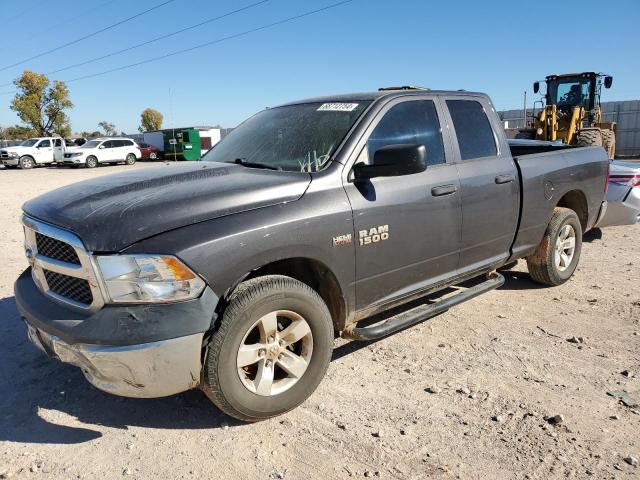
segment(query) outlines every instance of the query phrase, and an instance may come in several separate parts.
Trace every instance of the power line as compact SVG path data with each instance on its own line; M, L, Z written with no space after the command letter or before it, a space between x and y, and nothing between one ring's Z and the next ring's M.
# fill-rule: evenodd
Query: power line
M74 64L46 73L46 75L51 75L101 60L116 55L130 51L135 49L176 35L224 18L235 14L255 7L268 2L269 0L262 0L255 3L203 21L170 33L162 35L141 43L119 50L97 57L81 62ZM11 85L10 83L2 85L3 86Z
M328 5L324 7L293 16L255 28L207 42L161 55L137 62L117 67L103 71L74 78L64 81L68 83L96 77L157 61L177 55L220 43L274 27L335 8L345 4L353 2L355 0L345 0ZM13 93L12 90L7 92L0 92L0 95L8 95Z
M108 26L74 40L40 53L7 66L0 68L0 71L3 71L49 54L75 44L104 32L148 13L164 6L176 0L167 0L130 17L126 18Z
M104 75L107 74L146 64L167 58L184 53L190 52L195 50L247 35L287 23L312 15L335 8L342 5L353 2L355 0L344 0L333 4L297 15L265 25L238 33L183 49L137 62L110 69L104 71L86 75L64 81L68 83Z

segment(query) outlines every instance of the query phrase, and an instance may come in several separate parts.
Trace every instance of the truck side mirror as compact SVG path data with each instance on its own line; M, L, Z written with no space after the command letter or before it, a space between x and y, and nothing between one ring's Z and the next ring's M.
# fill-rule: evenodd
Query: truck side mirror
M427 167L426 158L427 153L424 145L388 145L377 150L374 155L372 164L357 163L353 168L354 180L359 181L366 180L377 177L387 177L408 175L418 173L425 171Z
M533 83L533 90L535 94L539 93L540 87L540 85L538 81L537 81Z
M606 76L604 79L604 84L605 88L609 89L612 86L613 78L612 76Z

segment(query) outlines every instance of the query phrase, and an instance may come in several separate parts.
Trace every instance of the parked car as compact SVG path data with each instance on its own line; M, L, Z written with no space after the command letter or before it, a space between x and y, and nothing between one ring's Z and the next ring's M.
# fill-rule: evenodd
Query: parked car
M81 146L70 150L64 154L61 164L65 165L78 166L83 165L88 168L93 168L97 166L101 163L118 163L123 162L129 165L134 165L141 155L137 146L131 139L125 138L108 137L106 138L98 138L87 142Z
M161 158L162 154L161 150L154 146L149 144L145 143L138 142L137 145L141 153L141 159L157 160Z
M606 197L607 205L606 210L600 221L598 222L597 227L602 227L622 225L632 225L640 222L640 162L634 162L612 161L611 164Z
M544 144L527 146L527 152L508 144L491 100L482 93L387 88L378 92L317 98L266 109L244 122L199 161L106 176L51 191L24 204L25 251L31 265L15 282L15 300L32 342L51 356L80 367L90 383L103 390L131 397L158 397L200 387L222 411L248 422L275 416L298 406L316 389L330 362L335 333L356 340L373 340L398 331L502 285L505 279L494 269L524 257L532 279L546 286L560 285L573 275L581 255L582 233L592 228L602 208L609 158L601 147L554 150ZM426 295L477 277L475 284L437 302L417 302ZM360 322L385 311L388 318L378 325ZM389 310L402 305L405 310L392 316Z
M64 139L57 137L38 137L23 141L20 145L11 147L5 147L0 150L0 161L5 167L12 168L30 169L36 166L46 164L51 164L62 160L66 147Z

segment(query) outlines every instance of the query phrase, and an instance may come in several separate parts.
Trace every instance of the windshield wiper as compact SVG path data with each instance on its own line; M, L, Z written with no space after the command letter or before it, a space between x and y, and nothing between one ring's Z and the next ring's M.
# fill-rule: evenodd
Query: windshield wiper
M273 170L281 171L283 168L264 163L256 162L249 162L242 158L236 158L234 161L235 164L240 165L251 168L257 168Z

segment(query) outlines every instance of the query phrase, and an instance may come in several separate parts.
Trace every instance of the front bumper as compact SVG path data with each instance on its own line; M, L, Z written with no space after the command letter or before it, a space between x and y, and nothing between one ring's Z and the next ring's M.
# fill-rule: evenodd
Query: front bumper
M31 341L50 356L80 367L88 381L100 389L117 395L148 398L171 395L196 387L200 379L202 344L204 333L211 329L215 318L214 311L219 299L208 287L198 299L177 303L167 304L108 305L95 312L80 313L54 301L39 290L31 277L31 270L27 269L17 280L14 287L17 309L26 323Z
M19 157L13 157L9 158L6 158L0 159L0 163L6 166L18 166L19 164Z
M112 394L129 397L152 398L172 395L197 387L199 383L201 367L201 353L203 337L202 333L179 338L138 345L124 346L107 346L80 344L70 345L56 337L34 327L27 323L28 337L34 345L51 357L80 368L88 381L99 389Z

